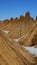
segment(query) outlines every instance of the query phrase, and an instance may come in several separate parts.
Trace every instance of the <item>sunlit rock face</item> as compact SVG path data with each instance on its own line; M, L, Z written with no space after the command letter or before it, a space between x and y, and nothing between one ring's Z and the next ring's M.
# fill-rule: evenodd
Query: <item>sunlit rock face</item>
M28 19L30 18L30 13L28 11L25 15L25 18Z
M0 65L13 65L11 64L16 65L36 65L37 63L35 62L37 62L34 58L34 56L37 56L37 16L35 21L32 17L31 17L29 12L27 12L25 16L20 16L20 18L17 18L17 16L14 20L14 18L10 18L10 20L8 20L0 21Z
M17 44L14 40L10 40L8 36L2 31L0 29L0 62L1 60L0 65L7 65L5 64L9 65L13 65L11 64L16 65L16 64L19 65L21 64L22 65L32 65L30 64L35 65L35 60L32 54L28 51L20 46L18 42ZM19 61L19 62L18 63L18 61ZM23 63L23 61L24 61L24 62Z
M9 22L9 20L5 20L0 22L1 26L0 24L0 30L4 30L7 26Z
M0 30L4 30L7 31L5 30L9 31L9 34L8 34L10 38L15 38L13 39L19 38L25 34L33 29L35 25L36 24L34 19L31 17L29 12L28 12L24 15L26 16L22 16L22 15L18 18L17 16L14 20L14 18L10 18L10 20L6 19L7 20L2 21L2 23L0 23ZM36 18L37 20L37 17Z
M21 45L28 46L32 46L37 45L37 25L35 25L34 29L31 31L22 36L19 40L19 42Z

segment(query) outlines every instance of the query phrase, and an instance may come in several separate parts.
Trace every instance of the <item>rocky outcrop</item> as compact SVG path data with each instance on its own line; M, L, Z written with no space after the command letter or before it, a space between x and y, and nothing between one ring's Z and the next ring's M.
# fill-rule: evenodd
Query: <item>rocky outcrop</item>
M35 21L32 17L31 17L29 12L27 12L25 16L20 16L20 18L16 18L18 17L14 18L16 19L12 18L9 20L0 21L0 65L37 65L37 58L35 59L33 55L34 54L32 54L23 47L24 46L34 46L34 44L36 48L37 46L37 16ZM14 41L14 39L17 39L15 38L19 39L18 42ZM6 33L7 31L7 35ZM35 61L36 61L36 62L35 63Z
M20 46L18 42L17 44L13 39L12 41L7 37L9 36L6 36L1 30L0 33L0 62L1 60L0 65L7 65L5 64L9 65L13 65L11 64L16 65L16 64L23 65L36 65L33 55L25 49Z
M34 28L31 31L29 31L20 38L19 40L19 42L21 45L25 45L25 46L34 46L34 45L37 45L36 43L37 43L37 25L34 26ZM36 42L33 43L33 39L34 41L36 40ZM36 35L36 38L35 35ZM34 40L34 39L36 39Z
M0 24L1 26L0 25L0 30L5 30L9 31L9 35L8 33L9 38L15 38L13 39L18 38L19 38L25 34L29 31L33 30L32 29L35 25L36 24L34 19L31 17L29 12L27 12L25 16L20 16L19 20L16 16L15 20L14 18L12 18L9 20L4 20L4 22Z

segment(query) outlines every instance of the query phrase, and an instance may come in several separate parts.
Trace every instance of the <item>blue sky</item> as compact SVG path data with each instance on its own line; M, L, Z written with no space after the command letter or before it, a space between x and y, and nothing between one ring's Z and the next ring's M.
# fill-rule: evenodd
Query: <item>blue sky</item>
M24 15L25 17L25 13L28 11L29 11L32 17L35 18L37 15L37 0L0 0L0 20L9 19L12 17L15 17L13 18L18 17L21 15Z

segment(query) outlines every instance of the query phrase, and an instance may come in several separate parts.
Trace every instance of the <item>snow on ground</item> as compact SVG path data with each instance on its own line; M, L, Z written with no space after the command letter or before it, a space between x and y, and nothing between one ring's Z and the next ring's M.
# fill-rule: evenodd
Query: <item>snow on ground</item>
M6 34L10 33L8 32L10 31L5 30L1 30Z
M33 47L23 46L23 48L24 48L34 55L37 56L37 47L36 49L33 45ZM18 39L13 39L17 42L20 40Z
M24 46L22 47L24 48L34 55L36 56L37 54L37 48L32 47L28 47ZM17 43L19 40L20 39L23 37L25 36L22 36L21 38L17 39L14 39ZM6 33L4 34L8 34L9 31L4 30L2 31Z
M26 37L25 34L24 35L17 39L13 39L17 42L24 37ZM28 33L27 32L27 34L28 34Z
M37 56L37 47L36 49L33 45L33 47L29 47L23 46L23 48L24 48L34 55Z
M25 36L25 35L21 36L20 38L16 39L13 39L17 42Z
M20 40L18 39L13 39L17 42Z

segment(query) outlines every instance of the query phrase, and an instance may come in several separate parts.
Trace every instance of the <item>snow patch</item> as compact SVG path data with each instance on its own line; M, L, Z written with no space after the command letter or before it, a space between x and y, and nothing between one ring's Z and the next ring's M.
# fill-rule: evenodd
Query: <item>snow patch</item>
M23 46L23 48L24 48L34 55L37 56L37 48L31 47L27 47Z
M13 39L17 42L20 40L18 39Z
M25 33L24 35L17 39L13 39L17 42L25 36Z
M10 31L5 30L1 30L6 34L10 33L8 32Z

